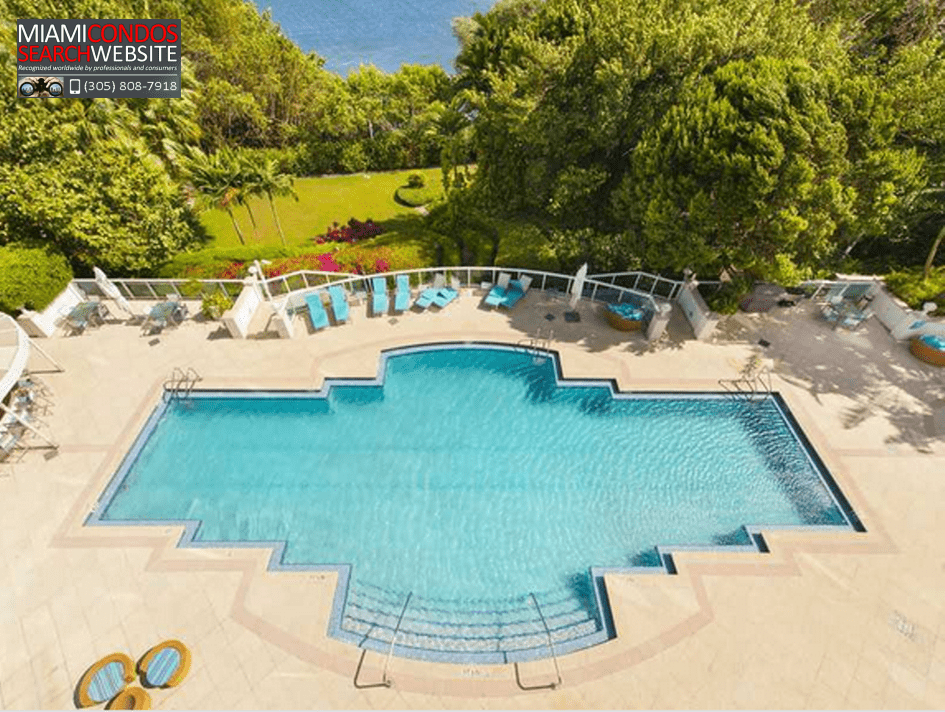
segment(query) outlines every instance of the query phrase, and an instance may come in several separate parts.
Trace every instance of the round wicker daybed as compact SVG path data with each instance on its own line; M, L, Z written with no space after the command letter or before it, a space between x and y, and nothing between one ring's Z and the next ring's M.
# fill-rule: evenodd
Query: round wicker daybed
M149 694L144 689L134 686L125 689L109 702L105 709L112 710L128 710L151 709L151 699Z
M603 313L610 326L617 330L624 331L634 331L642 329L643 325L644 311L641 309L631 304L610 304L605 306Z
M910 345L910 350L913 355L919 359L931 365L941 367L945 367L945 337L927 334L912 338Z

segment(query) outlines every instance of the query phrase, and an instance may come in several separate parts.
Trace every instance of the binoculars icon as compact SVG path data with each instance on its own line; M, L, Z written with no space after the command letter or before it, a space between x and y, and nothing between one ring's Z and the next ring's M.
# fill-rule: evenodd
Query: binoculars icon
M20 97L32 98L37 97L43 98L52 97L58 97L62 96L64 90L62 80L54 77L31 77L23 79L18 82L18 93Z

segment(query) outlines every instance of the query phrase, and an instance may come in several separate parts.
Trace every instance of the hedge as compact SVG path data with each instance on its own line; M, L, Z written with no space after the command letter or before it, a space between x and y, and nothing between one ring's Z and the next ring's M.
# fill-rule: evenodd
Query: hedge
M0 248L0 310L12 315L17 315L23 308L38 311L44 310L68 284L74 276L66 256L51 246L35 247L12 243Z

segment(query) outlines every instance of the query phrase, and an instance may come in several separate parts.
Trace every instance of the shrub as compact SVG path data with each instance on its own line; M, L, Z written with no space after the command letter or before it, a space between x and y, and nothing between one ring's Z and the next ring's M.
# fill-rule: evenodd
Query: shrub
M415 189L424 187L425 183L424 177L418 173L413 173L408 176L407 181L407 187Z
M212 320L216 320L220 319L223 313L232 307L233 301L230 296L221 291L216 291L205 295L202 301L201 310L202 314L207 318Z
M70 281L73 275L67 259L63 254L51 246L34 247L13 243L0 248L0 310L14 315L24 308L39 311L45 309Z
M352 272L356 274L369 274L415 268L422 265L418 248L414 246L354 246L343 248L333 254L333 258L343 271Z
M929 279L923 279L922 269L910 269L894 272L885 276L884 280L889 289L897 296L914 309L921 309L925 302L934 302L939 306L932 315L941 316L945 315L945 267L940 267L931 271Z
M411 187L401 186L395 192L395 197L398 202L411 207L425 206L443 195L441 186L417 187Z

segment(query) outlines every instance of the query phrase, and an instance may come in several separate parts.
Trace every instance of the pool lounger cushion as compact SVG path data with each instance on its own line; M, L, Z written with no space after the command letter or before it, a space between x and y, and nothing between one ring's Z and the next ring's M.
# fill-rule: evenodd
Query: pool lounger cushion
M349 309L344 290L338 286L330 286L329 293L331 300L332 309L337 323L345 323L349 315Z
M433 302L437 307L442 308L446 306L458 297L458 292L450 287L444 287L433 297Z
M305 300L308 307L310 319L314 329L318 330L329 326L328 316L321 299L320 294L316 293L306 295Z
M190 652L184 644L177 640L169 640L159 644L146 653L139 663L139 669L143 682L151 687L173 687L181 682L189 670L191 659Z
M82 707L88 707L100 704L112 698L134 680L134 662L127 655L120 653L115 653L100 660L90 667L80 680L77 690L78 701Z
M423 290L418 298L415 302L415 306L425 309L431 305L438 294L440 290L433 288L428 288Z
M485 299L486 304L492 306L499 306L506 297L509 290L511 276L509 273L501 272L497 281L497 284L492 287Z
M372 301L372 313L376 316L387 312L389 304L389 300L387 294L386 280L382 277L374 277L372 281L373 296Z
M500 301L499 306L510 308L514 307L525 295L529 288L532 281L530 277L526 276L518 280L512 280L504 298Z
M395 293L394 307L393 308L395 312L402 312L406 310L409 304L410 296L410 290L409 277L406 275L398 275L396 278L397 289Z
M144 689L134 686L125 689L112 699L105 708L107 709L124 710L147 709L151 709L151 699L149 694Z

